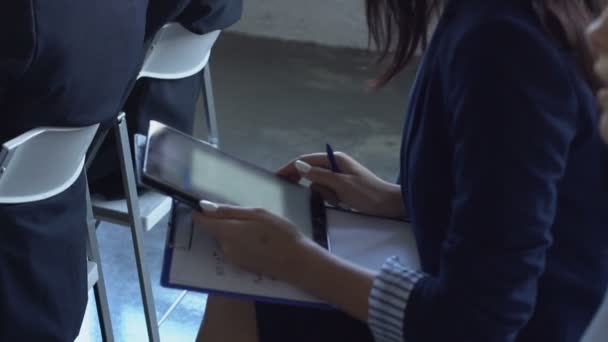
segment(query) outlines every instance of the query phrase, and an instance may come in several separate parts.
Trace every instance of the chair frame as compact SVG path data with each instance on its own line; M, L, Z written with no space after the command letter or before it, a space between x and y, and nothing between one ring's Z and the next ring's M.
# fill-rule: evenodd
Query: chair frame
M103 341L112 342L114 341L113 330L111 321L111 317L105 284L105 280L102 267L99 246L96 231L96 222L93 216L90 194L87 181L86 190L86 198L87 212L86 217L87 223L87 257L93 260L97 265L97 280L93 287L96 306L102 339Z
M141 219L137 189L128 135L126 119L126 114L122 111L115 121L113 126L101 134L90 150L89 158L86 165L90 165L106 136L109 130L113 130L115 135L123 185L128 211L128 222L124 222L130 227L141 295L149 340L155 342L160 341L156 311L154 302L154 298L147 264L145 260L144 245L144 237L145 231ZM92 215L94 223L96 229L104 219L104 213L98 213L92 205Z
M217 148L219 148L220 141L219 140L219 131L217 123L217 118L215 108L215 103L212 85L211 68L210 68L209 61L203 70L203 85L202 87L203 91L204 103L206 115L206 122L208 129L208 142Z
M144 236L145 230L142 223L136 182L126 120L126 115L123 111L118 117L114 125L110 130L114 130L119 157L121 173L128 215L98 207L92 206L92 212L95 227L99 226L101 221L117 222L131 228L131 232L140 288L141 293L148 336L150 341L156 342L160 341L159 334L159 323L156 312L156 308L147 265L145 261L144 248ZM206 62L202 69L197 72L203 72L201 93L203 97L206 116L206 122L208 129L208 139L211 144L217 147L219 146L219 136L209 61L211 52L209 51ZM109 131L105 131L91 148L89 160L86 161L88 167ZM173 304L162 317L166 319L176 307L176 303ZM151 74L140 73L138 78L158 78ZM177 302L184 297L183 293L179 297Z

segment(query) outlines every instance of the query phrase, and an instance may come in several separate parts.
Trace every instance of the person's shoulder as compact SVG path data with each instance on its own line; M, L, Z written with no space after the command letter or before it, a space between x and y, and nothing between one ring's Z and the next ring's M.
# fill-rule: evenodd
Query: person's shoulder
M559 52L558 46L543 28L541 23L532 6L521 1L507 0L478 0L464 1L455 1L457 4L447 8L445 14L447 23L444 33L452 48L458 52L504 51L510 49L512 53L519 52L526 53L523 49L527 44L537 51L543 49L549 51Z
M449 74L458 73L461 78L463 73L484 73L488 74L511 73L512 77L517 77L534 82L554 82L568 87L575 67L570 62L565 52L554 39L546 32L531 5L526 5L523 1L507 0L481 0L457 1L458 6L446 9L446 24L441 33L442 57L443 70Z
M579 101L577 90L579 83L575 82L578 67L567 54L544 29L539 19L531 6L527 6L520 1L512 0L454 0L461 4L458 8L452 8L452 13L448 12L447 23L443 29L441 40L441 47L436 53L439 62L438 67L441 72L444 92L447 97L447 102L459 101L461 88L481 89L497 98L516 93L531 97L539 104L565 109L574 113Z

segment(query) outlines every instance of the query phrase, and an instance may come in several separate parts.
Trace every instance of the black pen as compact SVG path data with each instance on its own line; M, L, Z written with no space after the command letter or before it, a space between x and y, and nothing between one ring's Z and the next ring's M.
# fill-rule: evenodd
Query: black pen
M332 172L338 173L342 173L338 165L335 157L334 152L332 148L329 144L326 144L326 148L327 156L329 160Z

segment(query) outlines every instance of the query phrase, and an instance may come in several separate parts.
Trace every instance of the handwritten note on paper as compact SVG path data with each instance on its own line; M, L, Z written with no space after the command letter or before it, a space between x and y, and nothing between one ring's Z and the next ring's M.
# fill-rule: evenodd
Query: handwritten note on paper
M214 247L211 251L214 260L215 272L216 277L236 277L247 281L248 280L255 284L261 284L265 282L271 282L275 280L270 277L264 276L263 275L249 272L235 266L230 265L228 261L226 261L225 257L221 249L221 247L217 241L213 241L214 243Z
M190 249L173 249L172 266L170 270L170 283L207 292L213 291L254 297L257 299L270 298L274 300L305 302L319 305L321 301L283 282L237 268L226 260L217 241L200 229L194 228ZM327 213L331 252L352 262L371 269L379 269L386 258L397 255L405 265L416 268L419 264L415 241L409 225L404 222L364 216L328 209Z
M189 250L185 249L174 249L172 265L170 272L171 282L183 286L198 289L233 293L261 297L266 297L307 302L320 302L319 300L287 284L268 277L243 270L229 263L226 259L217 241L200 229L194 229L192 236L192 246Z

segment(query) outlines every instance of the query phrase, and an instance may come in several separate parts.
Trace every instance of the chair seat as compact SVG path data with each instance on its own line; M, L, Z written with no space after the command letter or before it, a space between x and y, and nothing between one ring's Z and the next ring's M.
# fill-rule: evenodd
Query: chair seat
M87 281L89 290L93 288L93 287L97 282L99 278L98 269L98 267L96 263L92 261L88 260L87 261L87 271L88 277Z
M149 231L168 215L172 207L172 198L153 191L147 191L139 196L140 213L142 220L142 224L145 231ZM95 218L120 225L126 226L130 226L130 221L126 199L107 200L100 196L93 194L92 199L93 211Z
M159 79L178 79L191 76L202 70L208 62L211 50L220 33L219 29L200 36L187 30L179 24L175 23L171 23L162 28L157 35L148 52L143 66L138 78L147 77Z

